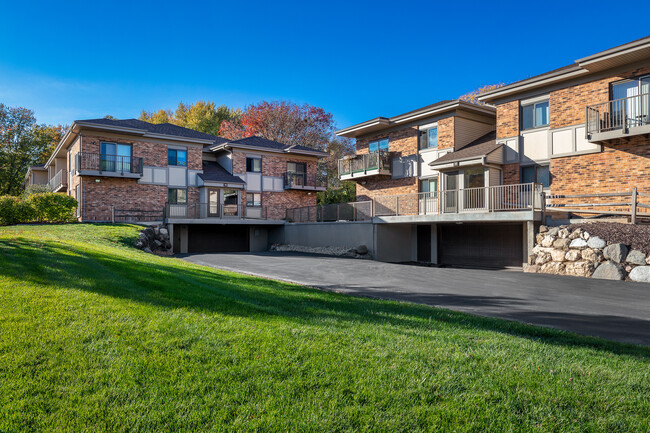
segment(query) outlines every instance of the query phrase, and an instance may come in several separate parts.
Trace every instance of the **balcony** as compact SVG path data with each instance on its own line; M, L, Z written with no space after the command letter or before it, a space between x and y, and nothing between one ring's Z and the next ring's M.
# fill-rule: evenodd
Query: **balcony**
M192 203L186 204L175 204L165 203L163 219L170 223L189 222L194 223L198 222L226 224L257 223L283 223L286 213L285 209L264 206L256 207L249 207L238 204Z
M365 221L377 219L381 222L433 222L496 221L524 221L539 217L544 207L543 188L541 184L529 183L525 184L503 185L475 188L471 188L434 192L379 196L370 201L298 208L287 210L287 222L356 221Z
M327 188L325 182L314 174L310 174L291 172L286 172L284 175L284 189L315 191L325 191Z
M140 178L143 174L143 159L130 156L109 155L105 154L81 152L75 155L75 169L79 175L85 175L132 178Z
M585 114L587 139L591 142L598 142L637 135L650 133L650 93L640 95L632 96L625 98L618 99L598 104L587 106Z
M62 190L67 188L67 171L62 169L57 172L53 178L49 180L48 184L49 188L52 192L58 192Z
M339 176L341 180L350 180L363 177L382 175L391 175L391 157L389 152L380 150L366 154L357 155L353 157L343 158L338 161L339 165Z

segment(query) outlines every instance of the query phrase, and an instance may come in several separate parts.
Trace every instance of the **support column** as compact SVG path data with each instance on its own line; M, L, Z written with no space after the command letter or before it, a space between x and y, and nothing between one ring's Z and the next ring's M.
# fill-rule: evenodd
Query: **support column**
M438 264L438 228L437 224L431 224L431 263L434 264Z
M179 226L180 230L180 254L184 254L188 253L188 226L186 225L181 225Z
M522 263L527 263L528 257L532 252L535 242L535 232L534 221L527 221L523 223L523 254Z

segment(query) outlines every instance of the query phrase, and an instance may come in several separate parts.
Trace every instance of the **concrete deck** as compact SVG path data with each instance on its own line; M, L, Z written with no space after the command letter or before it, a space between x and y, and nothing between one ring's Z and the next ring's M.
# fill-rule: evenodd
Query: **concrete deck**
M234 253L186 255L181 257L190 262L233 271L292 282L347 294L420 303L485 316L504 318L613 340L650 346L650 284L645 284L537 274L527 274L517 271L439 268L383 263L374 261L289 253Z

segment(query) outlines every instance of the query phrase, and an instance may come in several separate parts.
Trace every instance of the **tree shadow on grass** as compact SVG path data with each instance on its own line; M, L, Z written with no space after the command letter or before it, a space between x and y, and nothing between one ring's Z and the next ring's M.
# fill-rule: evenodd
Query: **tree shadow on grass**
M235 317L278 318L313 326L335 326L342 329L362 324L390 325L390 332L422 335L441 326L464 331L473 330L492 331L549 344L568 347L582 347L645 359L650 358L650 348L617 343L542 327L537 327L509 321L476 316L417 304L392 302L338 294L267 279L220 271L167 258L152 256L133 249L113 255L95 246L78 247L70 244L47 241L34 242L19 238L10 240L0 240L0 275L19 279L28 284L80 290L151 305L167 309L184 309ZM515 300L473 296L469 299L458 296L458 303L507 303Z

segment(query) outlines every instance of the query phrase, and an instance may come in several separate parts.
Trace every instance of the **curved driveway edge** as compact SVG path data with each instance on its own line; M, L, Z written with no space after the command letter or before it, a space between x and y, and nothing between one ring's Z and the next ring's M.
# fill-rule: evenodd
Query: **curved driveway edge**
M515 271L424 267L345 258L292 253L265 252L261 253L225 253L181 255L182 259L197 264L354 295L419 303L485 316L495 317L555 328L616 341L650 346L650 284L646 284L538 274L531 274Z

